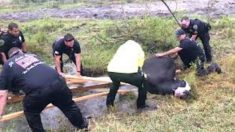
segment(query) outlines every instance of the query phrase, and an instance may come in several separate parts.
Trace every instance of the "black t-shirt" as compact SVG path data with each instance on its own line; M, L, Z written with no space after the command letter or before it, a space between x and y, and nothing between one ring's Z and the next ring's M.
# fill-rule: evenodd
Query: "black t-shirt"
M80 45L79 44L77 40L74 41L74 44L72 48L65 45L64 40L63 38L59 40L54 43L52 47L53 49L53 55L60 56L64 53L68 55L69 56L70 56L75 53L77 54L81 53Z
M207 33L210 27L209 27L208 23L206 23L200 20L196 19L192 20L190 20L190 24L188 28L182 28L185 32L189 34L190 38L192 35L200 35L198 36L205 34L203 33Z
M191 65L189 64L193 62L197 59L199 59L199 57L204 56L203 50L199 47L195 41L191 41L191 40L187 38L185 39L180 41L180 43L179 47L183 49L177 53L179 54L179 55L185 66L188 67Z
M8 58L7 54L9 50L13 47L17 47L21 49L22 49L22 46L25 41L23 33L20 31L20 33L18 37L16 37L7 32L7 33L2 34L1 37L4 41L4 45L0 50L6 54L7 58Z
M12 58L11 58L4 64L3 69L0 76L0 89L6 89L10 91L14 91L23 90L23 92L27 94L34 90L35 90L48 87L50 83L59 78L59 74L52 68L46 65L35 56L37 55L29 54L25 54L23 55L17 55Z

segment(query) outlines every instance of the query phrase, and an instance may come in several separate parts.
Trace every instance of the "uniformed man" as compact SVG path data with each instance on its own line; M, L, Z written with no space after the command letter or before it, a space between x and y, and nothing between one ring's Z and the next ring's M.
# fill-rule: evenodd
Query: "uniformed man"
M109 77L111 78L113 84L110 88L109 94L108 94L106 102L107 107L110 108L110 106L114 106L114 102L116 94L120 86L120 83L123 82L128 83L137 87L138 87L137 109L144 108L148 105L145 104L146 96L146 91L143 87L143 75L141 71L143 65L144 59L144 53L140 45L134 41L132 40L128 40L128 41L119 47L112 59L109 63L107 68Z
M204 56L203 50L198 46L196 42L191 40L186 37L186 34L184 30L180 29L176 31L176 35L177 39L180 43L179 46L172 49L168 51L161 53L157 53L156 56L161 57L167 56L175 54L178 54L180 57L184 65L184 69L186 69L190 67L193 63L196 63L197 67L197 74L200 76L207 75L208 73L207 69L204 68L205 57ZM216 63L215 69L216 69L215 71L219 73L222 71Z
M2 115L6 103L7 95L8 91L11 91L16 89L20 89L26 94L23 101L24 113L29 125L33 132L44 132L40 116L41 111L50 103L58 107L65 115L74 126L80 129L85 128L88 126L87 122L83 118L79 108L72 99L72 94L66 84L64 79L53 69L42 62L36 56L32 54L24 54L19 48L13 47L15 48L10 49L8 56L10 57L8 61L4 64L2 72L0 76L0 115Z
M4 62L6 62L7 59L5 54L4 51L4 41L1 37L0 35L0 64L2 64L3 66Z
M1 57L2 62L4 63L4 61L8 59L8 55L7 54L10 48L11 49L13 47L17 47L21 49L24 52L28 51L26 49L26 44L25 39L23 34L20 30L18 25L15 23L10 23L8 26L8 31L6 33L2 33L1 38L4 42L4 44L1 48L0 50L1 54L5 53Z
M63 74L63 62L62 58L63 54L64 54L68 55L69 59L73 61L73 62L76 66L77 74L79 75L83 75L83 73L81 63L81 50L80 46L78 42L73 36L73 35L69 33L65 35L64 38L62 38L54 42L52 47L53 51L53 55L56 69L59 74Z
M206 58L207 62L211 62L212 60L212 58L211 47L209 43L210 39L209 31L211 28L210 24L204 22L198 19L193 19L195 20L190 19L187 17L183 17L181 20L181 26L184 31L189 34L189 36L192 41L196 41L197 38L200 38L202 42Z

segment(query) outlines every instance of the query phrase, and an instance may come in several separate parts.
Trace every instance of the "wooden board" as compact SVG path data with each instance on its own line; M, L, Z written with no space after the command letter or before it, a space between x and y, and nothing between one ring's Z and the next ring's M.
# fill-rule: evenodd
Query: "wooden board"
M23 115L25 113L22 111L17 111L19 112L10 113L12 114L3 115L1 119L0 117L0 122L8 121L14 119ZM90 99L98 97L107 95L109 93L107 92L101 92L103 93L99 93L85 96L72 99L76 102L79 102ZM118 90L119 95L120 94L123 94L134 91L135 90ZM54 107L52 104L50 104L43 110L48 109Z
M75 84L85 84L90 81L91 82L95 82L99 84L95 84L88 86L80 86L76 88L71 89L72 92L75 93L86 91L92 89L102 88L109 87L111 86L111 82L112 82L108 77L104 78L99 78L83 76L70 75L66 75L64 76L68 85ZM19 96L10 94L8 97L7 103L16 103L22 101L24 96ZM100 84L101 83L103 84Z
M73 92L71 93L77 93L87 91L93 89L101 88L105 88L110 87L112 83L104 83L102 84L98 84L87 86L78 86L80 87L69 89ZM8 104L12 103L16 103L22 101L24 97L23 95L20 96L10 95L9 94L7 102Z

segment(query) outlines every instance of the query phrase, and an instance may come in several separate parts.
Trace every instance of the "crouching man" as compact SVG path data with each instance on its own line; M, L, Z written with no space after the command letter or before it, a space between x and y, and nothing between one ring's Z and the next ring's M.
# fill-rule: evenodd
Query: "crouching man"
M50 103L58 107L65 115L73 125L79 129L87 128L88 124L84 119L78 107L72 99L72 94L63 78L53 69L46 65L38 59L35 55L29 54L25 54L18 48L13 48L9 49L8 56L10 57L8 61L4 64L2 72L0 76L0 115L2 115L6 104L8 90L10 91L16 89L20 89L26 94L23 101L24 113L29 125L33 132L44 132L40 116L40 114L45 107Z
M176 47L165 52L156 54L157 57L162 57L174 55L179 55L184 65L184 69L186 69L192 66L193 63L195 63L197 67L197 71L196 72L198 76L203 76L213 72L221 73L221 69L218 64L214 63L213 63L207 68L204 67L205 57L205 56L202 49L199 47L195 41L192 41L186 37L186 34L184 30L180 29L176 31L176 37L180 44Z
M109 77L111 78L113 84L110 88L109 94L108 94L106 102L107 107L113 106L116 94L120 86L120 83L123 82L128 83L137 87L138 87L138 91L137 108L145 108L146 106L145 102L146 98L146 91L143 87L142 85L143 81L143 75L141 71L143 65L144 59L144 53L140 45L134 41L130 40L125 43L119 47L109 64L107 68Z
M189 84L185 81L181 80L176 80L175 77L176 70L176 66L174 62L174 59L169 57L164 57L160 58L155 56L145 60L143 67L143 71L145 75L144 86L145 89L152 94L163 94L161 95L170 94L174 95L177 97L182 98L186 98L190 93L190 88Z

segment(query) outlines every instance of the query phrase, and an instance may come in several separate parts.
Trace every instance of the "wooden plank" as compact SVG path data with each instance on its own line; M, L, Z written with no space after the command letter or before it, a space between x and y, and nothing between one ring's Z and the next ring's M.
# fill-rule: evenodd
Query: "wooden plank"
M101 92L103 93L99 93L85 96L72 99L76 102L79 102L90 99L98 97L107 95L109 93L107 92ZM17 112L1 116L3 117L1 119L0 117L0 122L8 121L14 119L23 115L24 113L23 111L19 111ZM118 90L118 93L121 94L126 94L126 93L134 91L135 90ZM52 104L50 104L43 110L48 109L54 107Z
M109 80L109 77L94 77L82 76L70 75L66 75L64 76L66 80L71 81L81 81L82 83L82 81L86 82L90 81L94 82L98 82L103 83L112 82L110 78Z
M71 93L77 93L87 91L93 89L101 88L105 88L110 87L112 83L104 83L102 84L98 84L87 86L78 86L80 87L69 89L73 92ZM8 104L12 103L16 103L22 101L24 97L25 96L19 96L12 95L8 96L7 104L8 102Z

